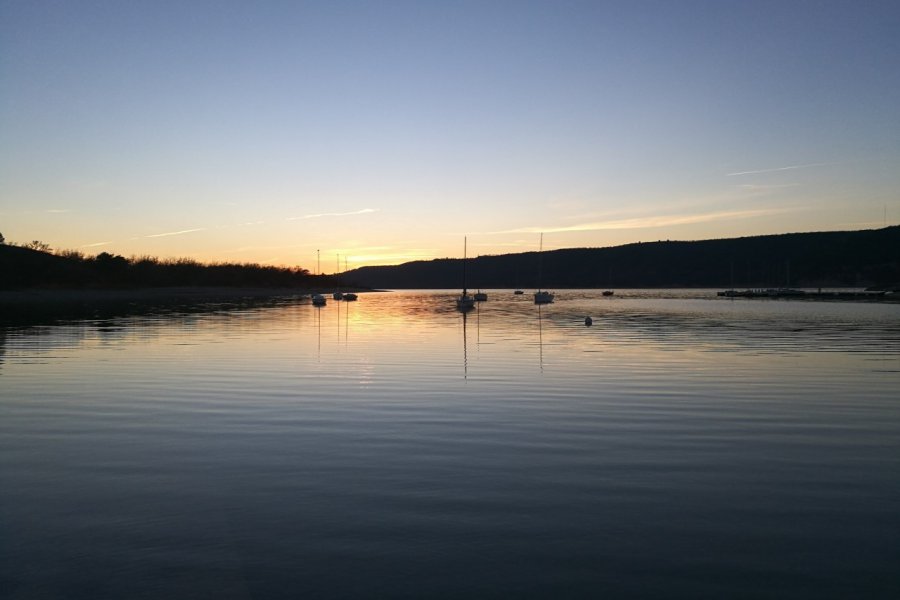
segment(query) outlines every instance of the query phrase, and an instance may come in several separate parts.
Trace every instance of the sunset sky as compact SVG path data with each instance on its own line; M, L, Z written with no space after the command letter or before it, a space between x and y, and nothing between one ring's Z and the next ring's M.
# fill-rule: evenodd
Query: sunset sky
M316 250L321 250L323 271L334 271L337 253L353 266L462 255L463 236L469 236L469 255L536 250L540 231L546 248L616 245L635 241L686 240L774 233L873 228L900 221L900 1L775 1L467 2L422 0L415 2L80 1L0 0L0 231L11 243L41 240L56 248L134 255L299 265L315 270Z

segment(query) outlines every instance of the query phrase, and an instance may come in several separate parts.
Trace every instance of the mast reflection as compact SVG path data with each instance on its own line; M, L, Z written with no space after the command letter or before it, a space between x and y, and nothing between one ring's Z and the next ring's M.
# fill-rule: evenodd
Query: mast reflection
M461 312L462 320L463 344L463 358L464 376L464 380L467 380L467 312Z
M317 332L317 360L320 361L321 357L321 307L315 306L316 310Z
M538 321L539 343L539 363L541 374L543 371L543 355L542 332L542 305L537 303Z

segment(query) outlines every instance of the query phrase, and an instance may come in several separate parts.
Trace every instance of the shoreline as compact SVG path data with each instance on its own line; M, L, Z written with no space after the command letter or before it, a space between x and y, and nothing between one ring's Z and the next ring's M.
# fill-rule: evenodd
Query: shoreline
M77 303L114 302L154 302L185 301L195 302L229 300L254 299L297 298L316 293L331 293L319 289L291 288L270 288L258 287L246 288L189 286L185 287L137 288L117 289L104 288L100 289L34 289L0 290L0 305ZM380 290L348 290L357 293L375 292Z

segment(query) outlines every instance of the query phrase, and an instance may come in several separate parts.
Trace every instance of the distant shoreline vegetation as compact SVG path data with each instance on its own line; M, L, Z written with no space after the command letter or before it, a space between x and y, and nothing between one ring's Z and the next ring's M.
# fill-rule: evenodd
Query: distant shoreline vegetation
M875 230L798 233L696 241L657 241L602 248L574 248L543 252L543 288L692 288L865 287L888 290L900 289L900 225ZM144 256L127 258L104 252L92 257L75 250L52 251L46 243L36 241L23 245L4 245L0 235L0 290L45 289L144 289L174 287L225 288L281 288L301 291L339 289L442 289L462 287L463 259L447 258L385 266L362 267L335 276L313 275L305 268L268 266L252 263L204 263L188 258L166 259ZM471 289L536 288L538 252L481 256L467 261L467 285Z
M129 258L105 252L92 256L76 250L63 250L53 251L43 242L35 241L22 245L0 245L0 290L41 289L134 289L179 287L224 288L277 288L305 290L343 286L343 281L332 276L313 275L306 269L299 267L279 267L248 263L203 263L189 258L161 259L150 256L134 256Z

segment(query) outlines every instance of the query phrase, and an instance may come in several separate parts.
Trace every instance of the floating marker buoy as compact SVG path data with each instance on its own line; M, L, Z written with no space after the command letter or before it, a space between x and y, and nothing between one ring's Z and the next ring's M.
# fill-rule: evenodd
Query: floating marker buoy
M589 316L587 316L584 321L586 326L591 326L592 324L592 318Z

